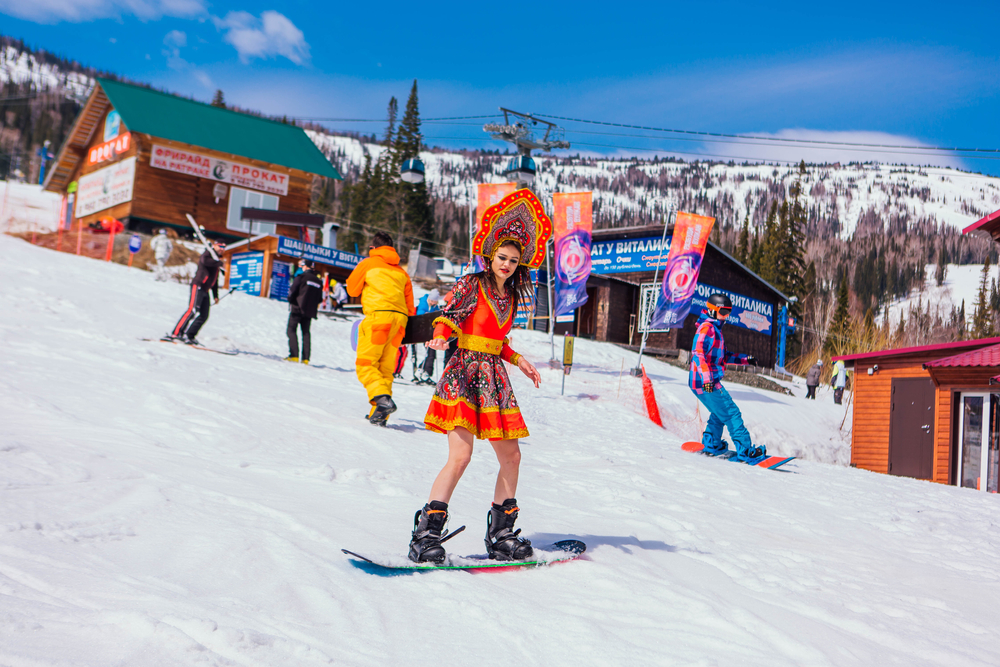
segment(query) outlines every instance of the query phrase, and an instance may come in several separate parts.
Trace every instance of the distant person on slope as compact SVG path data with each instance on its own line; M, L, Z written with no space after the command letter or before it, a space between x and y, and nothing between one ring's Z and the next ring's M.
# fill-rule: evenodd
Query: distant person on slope
M199 260L196 274L191 284L189 304L185 312L166 339L175 340L194 345L200 345L196 338L202 326L208 321L211 303L209 294L210 290L215 304L219 303L218 290L218 280L222 262L214 258L207 248ZM211 244L217 254L221 254L225 248L225 244L217 241Z
M364 318L359 325L356 366L357 376L366 389L371 407L368 420L374 424L384 426L389 415L397 409L392 397L393 373L396 367L397 357L409 315L414 313L412 286L409 276L399 265L399 257L388 234L379 231L373 238L369 250L369 256L358 264L347 279L347 292L352 296L361 296Z
M690 361L689 386L699 400L711 413L701 440L706 454L717 455L726 452L729 446L722 437L724 427L728 428L730 435L734 440L737 458L750 464L756 464L767 455L763 446L754 446L739 409L722 383L726 362L749 363L752 358L746 355L727 353L721 329L732 309L732 302L726 295L717 293L710 296L707 303L698 320Z
M154 253L154 257L157 265L156 274L156 281L162 281L166 280L165 264L168 260L172 252L173 244L167 233L167 229L160 229L150 242L150 246Z
M309 364L311 345L310 325L312 320L316 318L318 307L322 299L322 280L315 271L313 263L306 259L301 259L298 266L303 270L294 279L288 295L289 315L286 331L289 345L289 355L286 361L299 362L298 328L302 329L302 348L301 363Z
M330 292L332 303L333 301L332 308L335 311L340 309L343 304L347 302L349 298L343 284L334 279L330 279Z
M835 362L832 370L833 374L831 381L831 385L834 390L834 400L836 405L841 405L843 396L846 386L847 373L845 364L843 360L839 360Z
M415 368L414 377L415 381L425 384L435 384L433 380L436 352L434 348L427 346L424 360L420 368L419 375L416 370L417 350L414 344L411 349L414 356L414 364ZM439 310L440 297L440 293L437 289L433 289L432 291L422 297L419 301L416 308L416 315L421 315Z
M807 392L806 398L815 400L816 396L815 393L820 383L820 378L822 371L822 367L823 363L822 359L818 359L817 361L807 372L806 378Z

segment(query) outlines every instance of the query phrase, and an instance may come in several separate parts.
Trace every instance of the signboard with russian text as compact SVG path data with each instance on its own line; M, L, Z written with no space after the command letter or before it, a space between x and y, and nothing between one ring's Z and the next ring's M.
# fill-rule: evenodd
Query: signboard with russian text
M94 164L110 160L128 151L131 144L131 137L130 133L126 132L101 144L91 147L88 153L87 164Z
M278 254L306 259L330 266L351 270L363 259L361 256L333 248L308 243L288 237L278 236Z
M241 187L284 196L288 193L288 175L243 163L233 162L191 151L154 144L149 162L152 167L213 180Z
M712 286L699 283L692 299L692 310L697 312L706 307L708 297L716 293L721 293L727 295L733 303L733 309L726 321L727 325L732 325L768 335L771 335L773 319L773 304L754 299L747 296Z
M672 237L668 235L664 242L661 236L635 239L626 239L610 241L593 241L591 247L591 272L595 274L605 274L653 271L659 266L660 269L664 268Z
M259 295L261 291L264 262L264 252L245 252L232 254L231 263L231 271L229 281L229 287L255 296Z
M80 218L132 200L135 171L136 157L131 157L88 174L79 178L75 207L75 217Z
M292 264L281 261L274 261L272 264L272 271L270 283L270 291L269 298L282 301L286 301L289 293L292 280Z
M560 322L560 316L572 315L573 311L587 302L586 283L591 271L592 192L581 193L557 193L553 195L555 242L555 309L556 321Z
M691 301L697 285L700 268L710 233L715 223L715 218L681 212L677 212L676 216L672 242L670 247L664 272L661 293L650 323L651 328L680 328L691 308Z

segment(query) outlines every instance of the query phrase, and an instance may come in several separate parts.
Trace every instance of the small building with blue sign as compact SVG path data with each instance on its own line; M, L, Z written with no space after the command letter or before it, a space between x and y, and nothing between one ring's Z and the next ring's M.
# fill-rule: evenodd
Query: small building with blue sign
M663 270L671 239L669 230L664 244L662 225L599 230L593 232L592 253L592 272L587 284L588 302L577 311L576 323L556 325L557 332L564 332L629 346L638 346L659 290L655 279L662 280ZM779 332L779 312L790 299L716 245L709 241L701 268L693 306L682 328L650 332L646 345L652 350L690 349L694 337L696 320L710 295L719 292L728 294L734 306L724 333L727 347L732 352L754 355L761 366L772 367L776 363ZM659 274L654 277L660 261Z
M227 246L223 257L226 267L226 289L234 289L254 295L282 300L286 299L299 260L303 258L313 261L321 275L344 282L353 269L364 258L356 254L286 236L272 235L261 235Z

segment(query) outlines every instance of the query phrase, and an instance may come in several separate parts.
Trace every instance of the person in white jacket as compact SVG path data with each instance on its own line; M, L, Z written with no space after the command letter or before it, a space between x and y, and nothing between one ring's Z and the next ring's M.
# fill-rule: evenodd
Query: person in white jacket
M834 402L839 405L842 404L842 400L846 385L847 373L844 361L839 360L834 363L833 370L833 375L831 381L831 385L834 389Z
M158 234L154 236L150 243L157 264L156 273L156 280L161 281L166 280L165 264L172 252L173 244L168 236L165 229L160 229Z

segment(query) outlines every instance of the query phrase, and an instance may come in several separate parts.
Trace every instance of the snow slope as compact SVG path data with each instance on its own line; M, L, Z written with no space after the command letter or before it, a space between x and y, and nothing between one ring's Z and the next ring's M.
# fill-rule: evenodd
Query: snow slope
M365 396L354 376L348 324L321 320L314 326L314 366L283 363L285 306L236 294L213 308L203 342L242 353L233 357L139 339L164 332L180 314L188 289L121 266L48 251L0 235L0 664L14 667L68 665L469 665L995 665L1000 582L994 556L1000 546L995 496L807 460L792 462L782 474L680 452L681 439L698 426L682 370L648 361L671 431L660 430L634 410L635 380L619 378L623 353L613 347L581 340L563 398L557 372L544 367L542 390L513 378L532 436L524 441L519 524L536 545L573 537L589 544L586 560L539 570L485 573L439 572L381 578L353 566L339 548L404 552L412 520L445 456L444 437L422 430L430 389L399 384L392 428L381 430L364 422ZM843 452L837 428L844 413L823 389L817 402L731 385L755 437L779 453L803 447L817 459ZM496 467L489 446L480 445L452 503L452 527L470 526L449 544L456 553L479 553ZM538 333L515 332L514 346L538 363L548 357L548 341Z
M62 203L62 197L56 193L43 191L41 185L27 184L0 180L0 232L37 232L44 233L57 231Z
M905 298L889 303L888 314L890 323L898 323L901 312L908 318L908 312L919 304L925 309L928 303L933 305L946 319L953 307L961 306L964 300L966 322L970 321L974 312L983 270L983 264L957 265L948 264L943 285L937 286L935 277L936 265L928 264L925 268L925 285L922 291L914 290ZM996 266L990 268L989 281L998 279L998 271Z

